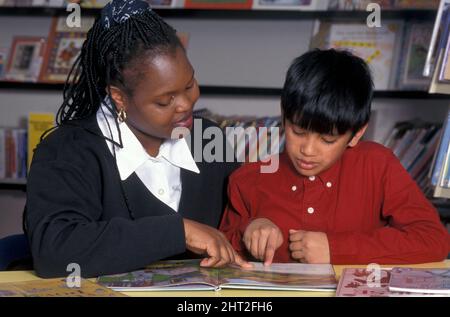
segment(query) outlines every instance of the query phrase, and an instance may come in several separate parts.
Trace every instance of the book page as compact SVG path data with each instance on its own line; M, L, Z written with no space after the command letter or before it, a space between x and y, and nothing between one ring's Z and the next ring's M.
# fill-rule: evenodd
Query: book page
M161 261L148 266L145 269L126 273L102 276L97 279L97 282L102 285L120 291L149 291L172 290L176 291L183 290L216 290L218 284L217 269L211 269L201 268L199 264L200 260L175 260L173 261Z
M220 269L219 274L219 280L222 288L245 288L264 289L295 290L334 290L337 285L333 268L331 265L325 264L311 265L313 264L291 263L275 263L269 266L265 266L261 263L252 262L254 268L248 269L242 269L234 266Z

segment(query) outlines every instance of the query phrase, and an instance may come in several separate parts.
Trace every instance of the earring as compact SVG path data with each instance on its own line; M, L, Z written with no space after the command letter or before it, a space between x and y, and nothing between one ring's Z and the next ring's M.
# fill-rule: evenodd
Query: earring
M125 108L121 108L118 113L118 118L119 122L123 123L127 118L127 115L125 110L123 109Z

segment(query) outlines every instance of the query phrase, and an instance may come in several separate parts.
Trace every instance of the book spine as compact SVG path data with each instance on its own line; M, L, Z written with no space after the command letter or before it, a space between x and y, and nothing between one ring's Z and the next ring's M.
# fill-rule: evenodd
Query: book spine
M447 118L444 125L442 137L440 143L438 147L436 159L434 167L431 176L431 185L436 186L438 182L441 170L443 166L445 157L449 147L450 139L450 109L448 112Z
M6 176L6 150L5 133L5 129L1 128L0 129L0 179L4 179Z

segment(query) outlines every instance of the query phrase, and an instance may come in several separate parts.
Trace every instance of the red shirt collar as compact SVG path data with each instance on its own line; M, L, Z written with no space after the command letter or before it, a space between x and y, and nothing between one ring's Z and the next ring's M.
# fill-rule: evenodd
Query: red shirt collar
M329 187L334 186L337 182L339 178L340 171L342 163L342 158L341 156L331 167L317 175L315 177L320 180L323 186ZM280 168L286 170L286 173L292 182L298 182L299 179L303 181L310 178L297 173L298 172L293 165L289 157L285 151L280 154Z

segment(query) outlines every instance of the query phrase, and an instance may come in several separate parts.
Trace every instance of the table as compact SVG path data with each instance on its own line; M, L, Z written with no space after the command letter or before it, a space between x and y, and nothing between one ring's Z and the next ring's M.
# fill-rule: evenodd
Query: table
M123 292L124 295L135 297L331 297L335 296L335 292L312 292L290 291L256 290L237 290L225 289L218 291L187 291L145 292ZM40 279L38 278L33 271L4 271L0 273L0 282L16 282L36 280ZM450 268L450 260L446 260L441 262L409 265L382 265L381 268L391 268L395 266L402 267L429 268ZM339 279L344 268L365 268L365 265L334 265L334 269L336 274L336 278ZM91 281L95 281L95 279L91 279Z

